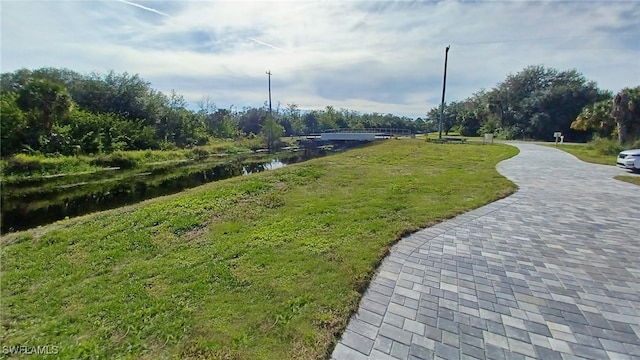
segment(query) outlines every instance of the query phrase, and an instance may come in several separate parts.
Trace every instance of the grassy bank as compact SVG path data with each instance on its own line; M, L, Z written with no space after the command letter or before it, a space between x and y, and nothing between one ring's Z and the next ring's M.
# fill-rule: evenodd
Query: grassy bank
M54 176L64 174L90 173L113 167L128 168L133 168L144 165L156 163L180 161L215 156L219 154L228 154L232 155L249 152L253 149L262 147L260 139L242 139L234 141L212 140L208 145L187 149L118 151L108 154L100 154L92 156L84 155L73 156L30 154L18 154L6 159L0 160L0 168L3 181L17 182L27 178Z
M517 148L504 145L438 145L415 140L393 140L264 173L212 183L178 194L70 220L24 233L13 234L2 239L1 285L2 345L57 345L60 358L206 358L269 359L325 358L357 306L361 293L390 246L402 235L508 195L516 188L496 172L494 164L517 153Z
M583 161L592 163L616 166L616 157L617 153L613 155L607 154L603 154L599 149L592 147L587 144L561 145L555 145L551 144L546 146L554 147L569 153L575 156L579 159Z

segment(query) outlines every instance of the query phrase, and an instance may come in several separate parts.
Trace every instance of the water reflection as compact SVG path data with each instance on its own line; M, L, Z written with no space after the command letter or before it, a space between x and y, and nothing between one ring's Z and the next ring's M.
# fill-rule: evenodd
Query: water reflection
M248 165L243 166L243 175L247 175L267 170L272 170L276 169L281 168L287 165L287 164L278 159L272 159L270 162L258 164ZM293 157L286 163L292 163Z

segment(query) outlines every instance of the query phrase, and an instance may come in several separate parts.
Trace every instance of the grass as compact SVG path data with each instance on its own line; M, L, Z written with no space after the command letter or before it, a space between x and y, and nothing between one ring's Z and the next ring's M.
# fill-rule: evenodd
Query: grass
M463 136L461 135L457 132L450 131L448 135L443 131L442 133L442 137L445 138L464 138L468 140L469 141L478 141L482 142L484 138L482 137L484 136ZM439 138L439 133L437 132L430 132L432 133L428 133L425 135L421 136L422 138L437 139Z
M496 172L495 164L518 153L516 148L507 145L433 144L417 140L392 140L271 171L212 183L177 194L114 210L97 213L1 238L1 345L59 345L58 358L143 358L308 359L327 358L377 267L393 243L401 236L511 194L516 186Z
M16 182L28 178L38 178L62 174L72 174L94 172L111 167L134 167L154 163L171 162L211 156L217 154L235 155L249 152L255 148L260 148L260 138L252 139L226 140L214 139L207 145L186 149L164 150L146 150L118 151L108 154L68 156L58 155L40 155L18 154L6 159L0 160L3 181Z
M579 159L583 161L598 164L609 165L616 166L616 155L602 154L598 149L589 147L588 144L575 144L569 145L565 144L561 145L545 144L547 146L556 148L562 150L571 154L575 156Z
M640 177L636 176L628 176L620 175L614 177L615 179L633 184L640 186Z

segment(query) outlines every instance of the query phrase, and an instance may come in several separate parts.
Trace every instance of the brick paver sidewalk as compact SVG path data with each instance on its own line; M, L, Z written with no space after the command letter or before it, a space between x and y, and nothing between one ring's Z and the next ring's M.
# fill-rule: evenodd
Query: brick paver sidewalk
M640 359L640 187L612 179L613 175L626 174L622 169L585 163L559 150L530 144L515 144L521 151L520 155L498 164L498 171L516 183L520 189L516 194L414 234L397 243L380 268L332 355L333 359L460 359L583 359Z

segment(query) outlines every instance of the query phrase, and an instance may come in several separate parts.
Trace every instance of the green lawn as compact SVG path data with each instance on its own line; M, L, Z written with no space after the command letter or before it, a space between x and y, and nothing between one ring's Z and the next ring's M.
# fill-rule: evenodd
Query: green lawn
M496 172L495 164L518 153L516 148L507 145L433 144L417 140L392 140L263 173L212 183L177 194L118 209L72 219L22 233L11 234L1 239L1 345L58 345L58 358L194 358L273 359L327 358L382 258L401 236L511 194L516 186Z
M587 162L606 165L616 165L616 155L603 155L596 149L589 148L586 144L577 144L569 145L565 144L561 145L557 145L549 144L548 147L554 147L569 153L575 156L581 160Z

